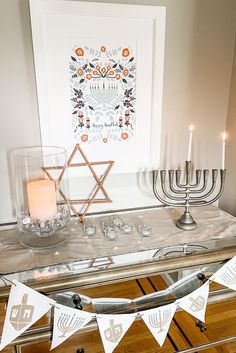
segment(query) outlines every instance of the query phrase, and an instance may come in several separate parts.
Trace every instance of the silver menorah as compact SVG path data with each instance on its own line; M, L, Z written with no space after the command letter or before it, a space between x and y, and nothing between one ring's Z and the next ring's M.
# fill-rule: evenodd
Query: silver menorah
M149 315L149 324L154 328L158 328L159 330L158 334L164 330L164 326L170 321L171 315L171 310L169 309L166 310L162 311L163 312L159 311L158 313L152 314Z
M200 169L196 169L195 174L195 182L191 183L192 176L191 165L191 161L185 161L185 183L180 183L182 172L181 170L168 170L168 186L169 190L167 190L166 181L166 170L160 170L160 183L162 192L165 197L165 199L157 192L157 185L159 170L153 170L153 191L156 198L162 203L169 206L178 207L184 207L185 211L177 221L176 226L183 230L191 230L196 229L197 225L190 212L190 207L197 207L206 206L215 202L222 194L224 187L226 173L226 169L220 169L220 180L219 189L216 195L213 194L216 190L218 173L218 169L212 169L211 178L211 185L208 184L210 171L207 169L202 170Z
M58 320L57 325L58 329L62 332L62 335L59 337L65 337L65 335L71 332L80 328L80 327L83 323L85 319L83 318L76 317L76 315L61 314L61 315Z

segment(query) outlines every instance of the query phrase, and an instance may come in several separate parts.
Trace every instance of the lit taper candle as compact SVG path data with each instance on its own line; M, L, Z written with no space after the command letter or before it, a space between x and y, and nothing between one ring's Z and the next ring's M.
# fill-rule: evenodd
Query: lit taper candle
M225 131L222 135L222 168L224 171L225 167L225 151L226 137L226 133Z
M187 161L191 161L191 156L192 144L193 128L194 128L192 124L189 126L189 139L188 150Z

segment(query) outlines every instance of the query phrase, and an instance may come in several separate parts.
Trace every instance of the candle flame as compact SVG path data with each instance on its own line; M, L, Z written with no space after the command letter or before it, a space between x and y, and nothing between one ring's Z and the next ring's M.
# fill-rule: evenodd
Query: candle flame
M194 127L192 124L189 126L189 131L193 131Z
M227 135L225 131L222 135L222 138L225 143Z

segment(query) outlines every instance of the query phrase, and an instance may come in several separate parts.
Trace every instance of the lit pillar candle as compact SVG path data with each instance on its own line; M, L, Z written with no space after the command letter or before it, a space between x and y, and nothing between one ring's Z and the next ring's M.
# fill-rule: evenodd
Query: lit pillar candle
M222 141L222 169L225 169L225 150L226 136L226 132L224 132L222 136L223 140Z
M41 221L45 221L54 218L57 212L56 195L55 186L55 182L51 180L36 180L38 181L29 182L27 185L27 189L28 201L30 217L33 219L38 219Z
M192 143L193 127L193 125L190 125L189 128L189 139L188 150L187 161L191 161L191 157Z

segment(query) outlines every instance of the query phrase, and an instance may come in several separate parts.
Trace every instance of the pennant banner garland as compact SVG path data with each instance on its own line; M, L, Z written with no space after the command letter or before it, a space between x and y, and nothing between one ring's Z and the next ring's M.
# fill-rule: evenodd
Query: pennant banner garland
M55 302L47 297L33 290L29 287L23 284L13 280L8 302L1 340L0 349L1 350L25 331L34 323L38 320L51 309Z
M235 291L236 289L236 256L230 260L215 273L209 280L216 282L231 289Z
M171 304L167 305L154 309L147 310L140 312L139 313L141 317L144 321L147 326L160 346L162 346L168 333L169 328L173 317L177 308L176 302Z
M137 314L129 314L105 315L97 315L97 321L100 333L104 348L105 353L112 353L123 337L136 318Z
M236 291L236 255L224 265L201 286L189 294L181 298L170 304L151 309L129 314L101 314L91 313L68 307L60 304L51 299L46 296L39 293L25 285L14 280L10 281L12 284L7 307L0 346L0 351L13 341L51 309L54 308L52 345L51 350L62 343L77 331L87 325L91 320L96 319L104 348L105 353L112 353L136 318L138 314L142 319L160 346L162 346L168 333L170 325L177 308L179 307L201 321L205 322L205 315L209 293L209 284L213 281L231 289ZM183 282L183 279L175 283L175 288Z
M52 349L56 347L62 343L77 331L83 327L88 323L94 318L95 318L95 314L90 313L59 304L56 304L54 307L53 333L51 348Z
M206 283L202 285L202 286L191 293L180 299L177 303L178 306L189 313L193 316L202 321L205 322L205 315L207 303L209 292L209 282L207 281Z

